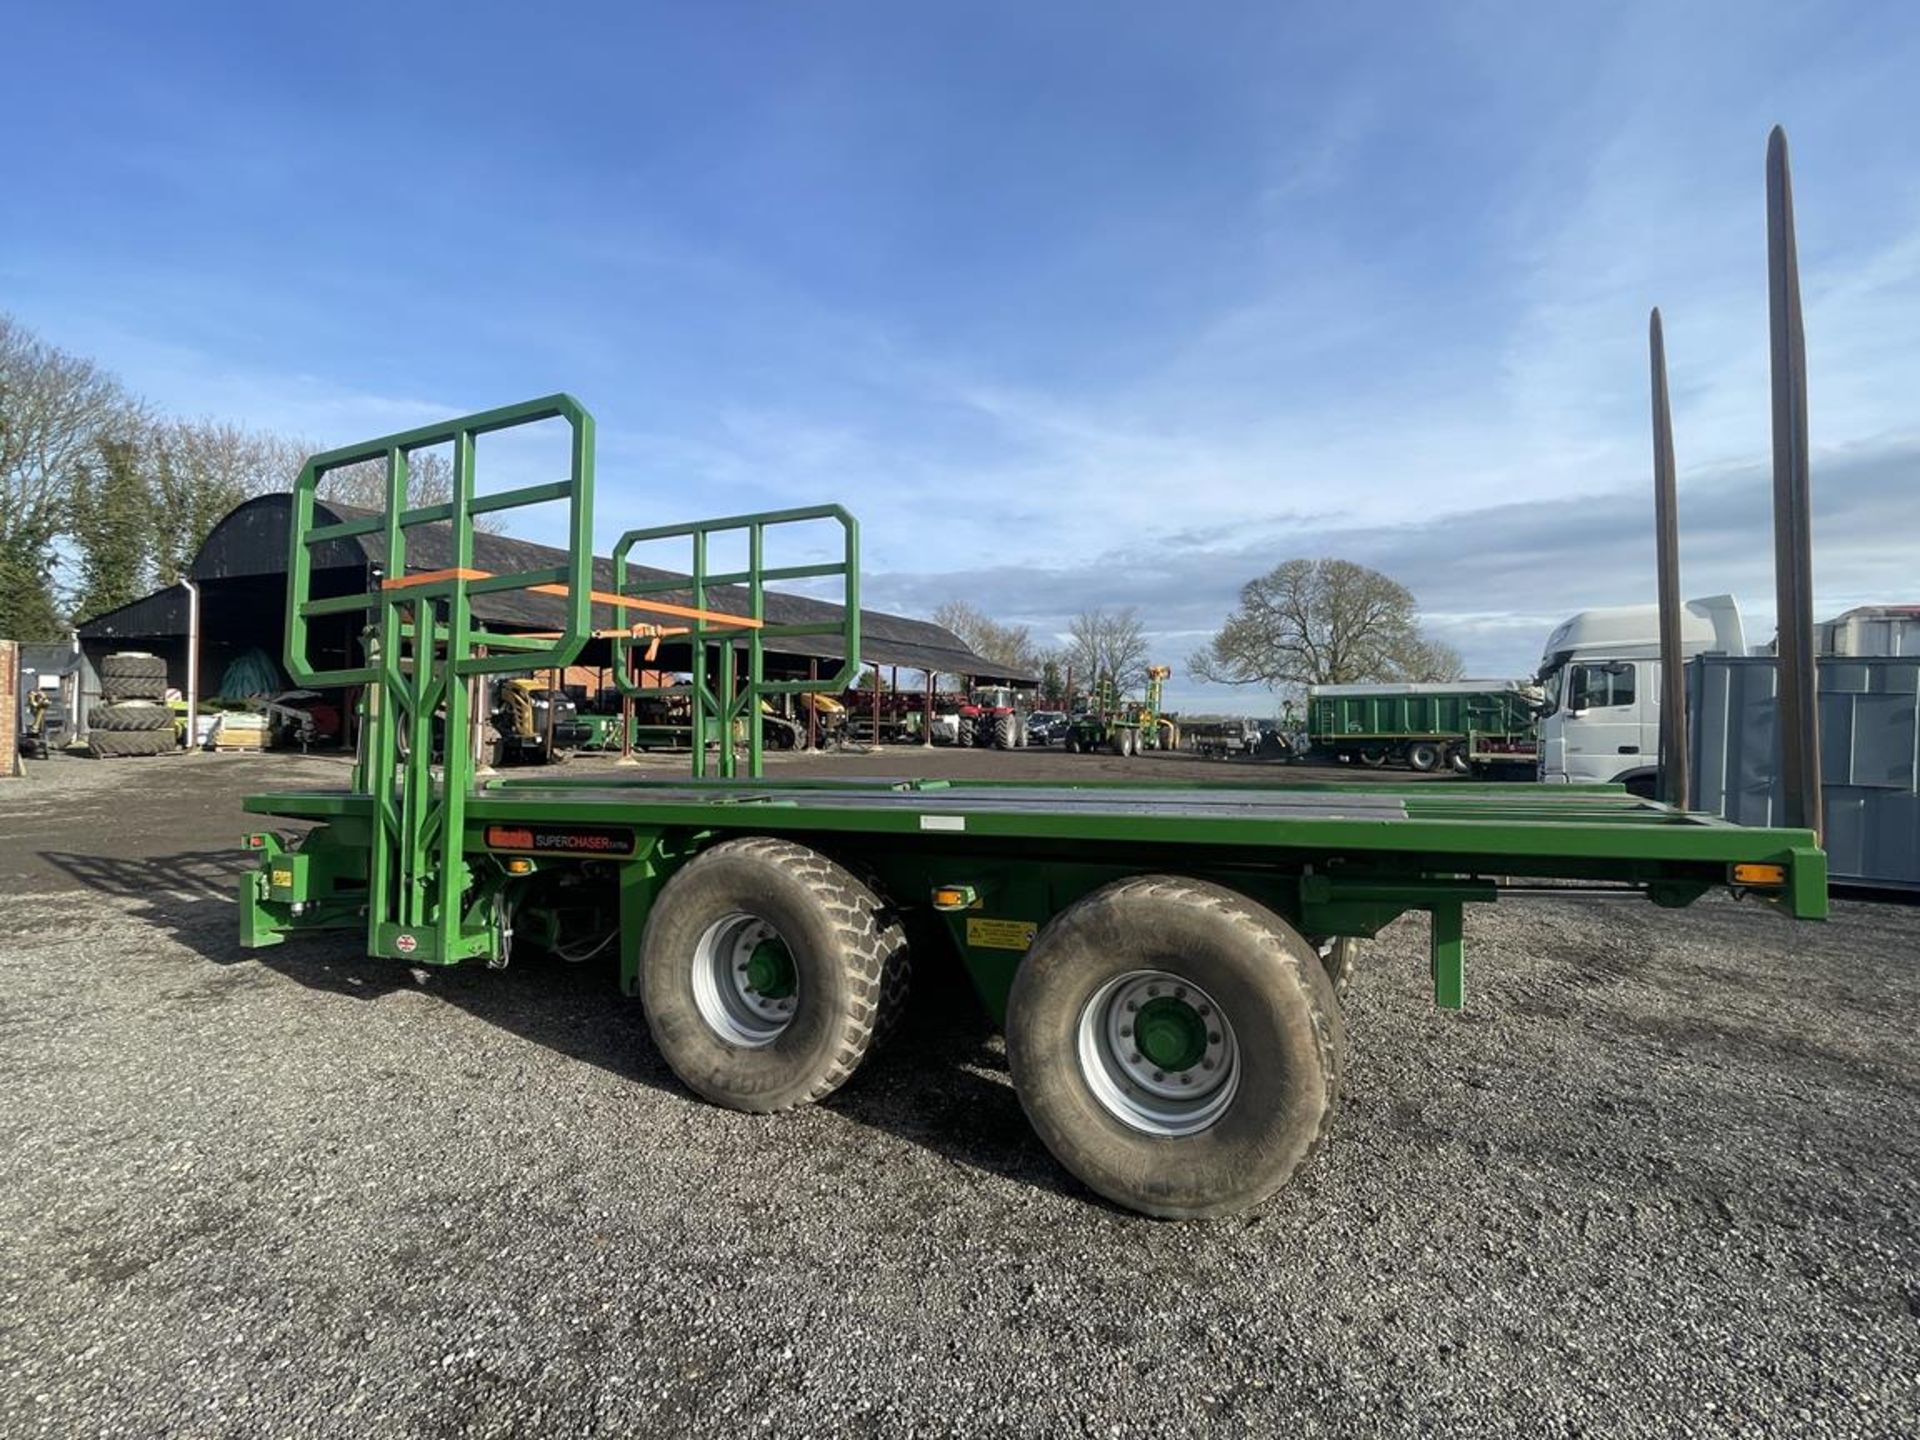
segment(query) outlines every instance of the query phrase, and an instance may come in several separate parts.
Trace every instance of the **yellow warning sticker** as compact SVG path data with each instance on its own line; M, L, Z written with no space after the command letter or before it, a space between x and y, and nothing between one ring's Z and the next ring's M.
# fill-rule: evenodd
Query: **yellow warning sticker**
M275 888L291 889L294 883L292 869L275 869L270 872L270 885Z
M1025 951L1031 947L1037 930L1036 922L969 917L966 923L966 936L968 946Z

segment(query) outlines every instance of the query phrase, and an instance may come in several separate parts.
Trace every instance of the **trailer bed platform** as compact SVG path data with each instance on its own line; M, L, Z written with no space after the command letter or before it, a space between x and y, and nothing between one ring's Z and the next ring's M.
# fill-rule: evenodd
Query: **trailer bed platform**
M1800 919L1826 914L1823 856L1808 833L1737 826L1712 815L1684 812L1607 787L1474 786L1432 783L1401 790L1333 783L1284 786L959 781L873 778L781 781L499 777L476 784L463 807L470 850L487 851L487 826L518 822L631 826L639 829L926 836L1039 842L1114 842L1259 852L1274 861L1295 850L1325 862L1346 856L1393 862L1424 875L1490 875L1648 883L1667 879L1727 883L1733 865L1780 865L1783 881L1766 896ZM338 821L373 816L374 800L348 789L251 796L248 810L289 819Z

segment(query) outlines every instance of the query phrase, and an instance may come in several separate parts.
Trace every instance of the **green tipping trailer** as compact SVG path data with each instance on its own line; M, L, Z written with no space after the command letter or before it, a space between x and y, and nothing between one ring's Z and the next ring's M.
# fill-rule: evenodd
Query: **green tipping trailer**
M1458 682L1319 685L1308 689L1307 731L1310 753L1374 767L1399 762L1421 772L1444 768L1480 772L1516 766L1530 774L1535 765L1534 724L1538 698L1516 683Z
M361 933L368 954L418 965L507 964L521 942L577 959L603 950L617 957L621 990L642 1000L653 1041L687 1087L719 1105L766 1113L821 1099L847 1080L900 1015L913 969L957 961L1006 1033L1011 1079L1035 1130L1067 1170L1116 1203L1162 1217L1218 1216L1254 1205L1281 1187L1329 1130L1346 1052L1340 993L1356 944L1411 910L1430 914L1432 993L1443 1009L1463 1005L1463 907L1521 889L1604 886L1675 907L1727 888L1799 919L1826 915L1825 859L1809 830L1746 829L1599 787L1412 787L1402 795L1376 787L762 779L759 698L843 687L858 670L858 541L852 517L826 506L630 532L615 549L613 589L592 588L592 419L560 395L314 457L294 488L287 661L297 684L379 686L348 788L251 797L250 812L315 825L296 841L266 830L246 837L260 864L239 885L241 943L267 946L311 930ZM589 644L608 644L616 676L664 630L687 641L694 777L666 782L602 775L479 776L460 745L432 764L431 725L466 734L468 692L494 671L569 663ZM566 566L503 576L472 569L473 521L535 503L564 505L571 544ZM572 471L565 480L484 495L474 488L475 441L515 425L558 421L572 431ZM380 516L316 526L313 490L328 471L375 458L389 466L389 506ZM563 597L558 634L504 638L475 628L473 594L538 588ZM383 584L364 596L315 596L313 551L358 536L384 537ZM778 627L764 621L767 582L839 579L847 604L830 620ZM304 632L315 615L365 613L371 664L334 670L315 663ZM812 681L768 681L763 646L791 633L844 657L840 673ZM453 496L443 504L404 508L408 453L442 443L454 448ZM838 531L835 559L769 566L766 545L792 524ZM409 532L450 525L454 565L426 572L406 561ZM689 546L686 579L628 567L632 547L668 540ZM748 731L745 775L728 744L711 757L702 739L739 722ZM746 568L714 573L707 543L743 537Z

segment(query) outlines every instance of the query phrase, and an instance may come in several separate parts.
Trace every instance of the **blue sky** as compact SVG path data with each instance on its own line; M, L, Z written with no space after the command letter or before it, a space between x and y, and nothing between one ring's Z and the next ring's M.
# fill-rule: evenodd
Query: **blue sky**
M1477 674L1528 672L1552 623L1576 608L1651 598L1644 331L1649 304L1666 312L1682 475L1683 586L1741 595L1758 636L1771 629L1762 154L1771 123L1792 135L1813 386L1819 605L1920 599L1920 86L1920 11L1889 5L711 4L501 7L34 6L9 20L9 180L0 190L0 305L60 345L95 356L159 405L339 443L562 388L580 396L601 425L599 530L833 498L863 517L870 603L920 613L956 596L1050 636L1081 606L1136 604L1175 667L1226 612L1241 582L1291 555L1342 554L1400 577ZM1231 703L1175 680L1184 704Z

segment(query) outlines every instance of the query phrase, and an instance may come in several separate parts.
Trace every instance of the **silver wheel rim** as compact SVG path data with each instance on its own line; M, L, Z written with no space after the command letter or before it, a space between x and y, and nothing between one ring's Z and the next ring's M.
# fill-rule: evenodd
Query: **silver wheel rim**
M797 973L792 976L790 987L771 986L763 991L764 976L755 972L756 953L766 944L777 945L791 953L777 929L763 918L733 911L706 928L696 945L692 965L692 986L696 1005L704 1021L719 1038L743 1048L761 1048L771 1043L789 1027L797 1011L800 989Z
M1099 1105L1131 1129L1159 1137L1187 1137L1212 1127L1234 1102L1240 1079L1237 1043L1231 1023L1210 996L1191 981L1166 970L1135 970L1107 981L1082 1010L1078 1026L1077 1049L1082 1075ZM1190 1039L1186 1048L1176 1055L1163 1043L1143 1044L1137 1024L1150 1006Z

